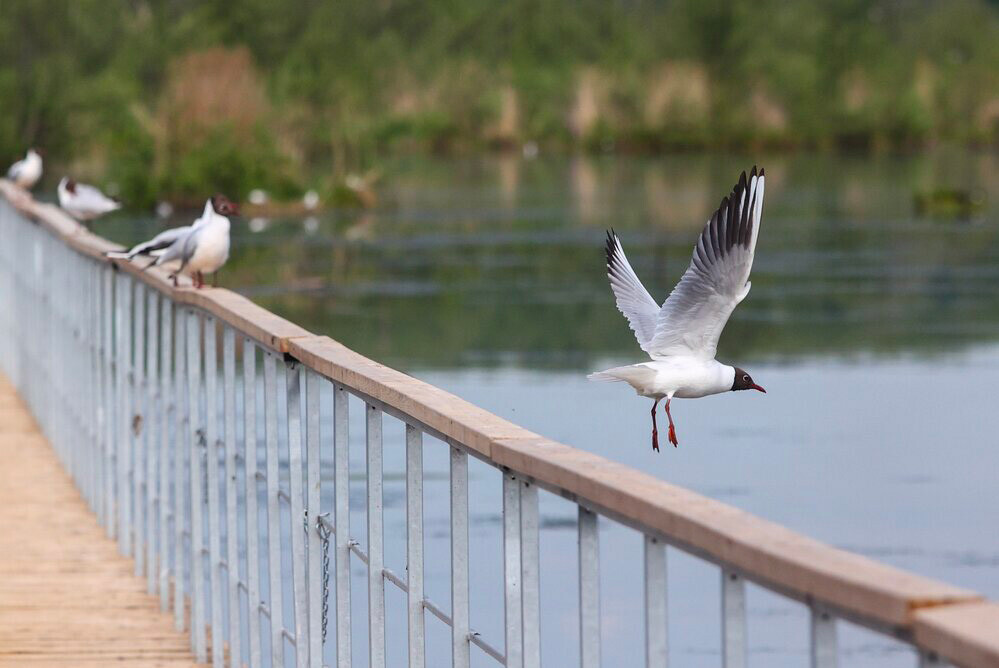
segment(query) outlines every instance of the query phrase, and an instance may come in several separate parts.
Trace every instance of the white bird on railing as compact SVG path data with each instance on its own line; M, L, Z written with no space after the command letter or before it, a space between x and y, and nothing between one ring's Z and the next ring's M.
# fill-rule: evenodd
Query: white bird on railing
M107 213L120 209L122 205L119 201L107 196L97 188L91 185L80 183L68 177L62 177L57 189L60 206L74 218L80 221L89 222Z
M203 213L192 225L169 229L125 252L113 251L105 254L109 257L130 260L141 254L156 257L146 268L172 262L179 263L179 268L171 276L176 286L178 273L190 274L195 280L196 287L203 287L203 274L216 272L228 259L230 222L227 216L239 214L237 205L220 193L207 200Z
M31 189L38 182L42 175L43 167L42 155L43 151L40 149L29 148L26 155L23 159L12 164L8 170L7 177L17 185L25 189Z
M180 266L171 276L176 286L178 273L189 275L194 279L196 288L204 287L204 273L213 274L224 265L228 258L230 246L230 226L229 215L239 215L238 206L223 195L216 194L206 202L206 206L201 218L188 233L171 244L153 263L157 265L176 260L180 260Z
M659 401L666 398L665 411L669 420L669 440L675 447L678 443L670 410L671 398L697 398L723 392L752 389L765 392L744 370L715 361L718 339L733 310L747 295L751 286L749 279L760 225L765 184L764 171L754 168L747 179L745 171L729 197L723 198L718 209L708 221L695 246L691 263L678 284L661 307L650 295L633 270L614 231L609 231L606 244L607 270L617 306L627 319L642 349L651 357L652 361L610 369L588 375L591 380L626 381L641 395L655 400L652 410L652 446L658 452L656 412Z

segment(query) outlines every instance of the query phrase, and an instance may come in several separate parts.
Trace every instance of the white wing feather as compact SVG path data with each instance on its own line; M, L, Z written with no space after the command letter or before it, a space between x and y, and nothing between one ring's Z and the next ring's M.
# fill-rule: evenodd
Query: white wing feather
M607 233L606 248L607 272L613 294L618 308L628 321L642 349L649 353L649 345L655 335L660 306L652 297L637 276L626 256L616 233L612 230Z
M719 208L707 223L695 247L690 265L658 313L656 331L646 351L655 359L676 355L687 355L708 359L715 358L719 337L733 310L747 295L751 286L749 281L761 219L765 180L763 169L757 174L754 166L747 183L745 172L729 198L724 198Z

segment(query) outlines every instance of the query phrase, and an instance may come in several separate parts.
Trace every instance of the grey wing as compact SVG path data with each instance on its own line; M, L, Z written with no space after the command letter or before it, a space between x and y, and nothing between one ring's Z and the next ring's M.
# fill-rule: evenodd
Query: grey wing
M18 160L10 166L7 172L7 178L11 180L16 180L21 169L23 169L23 160Z
M719 337L733 310L747 295L751 286L749 281L761 219L765 181L763 169L757 173L755 165L748 178L744 171L729 197L723 198L719 207L705 226L694 249L691 264L660 310L655 335L650 343L650 354L656 358L674 355L689 355L710 359L715 357Z
M78 208L89 211L102 212L111 211L121 207L120 203L113 199L107 196L97 188L93 186L85 184L77 184L77 202L75 203Z
M139 244L129 250L127 257L130 259L140 254L148 254L158 250L166 249L179 239L191 231L190 225L165 230L150 240Z
M168 247L163 254L158 257L155 264L158 265L177 260L181 260L181 269L185 265L190 258L196 245L196 238L199 234L199 228L188 228L186 233L178 238Z
M647 352L656 332L656 325L661 306L654 300L635 273L628 260L615 231L611 230L607 234L605 250L608 276L617 307L626 318L641 348Z

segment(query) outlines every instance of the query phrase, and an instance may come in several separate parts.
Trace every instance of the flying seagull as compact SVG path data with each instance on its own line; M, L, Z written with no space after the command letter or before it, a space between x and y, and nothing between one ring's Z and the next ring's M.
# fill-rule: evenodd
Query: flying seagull
M120 209L122 205L119 201L107 196L97 188L91 185L80 183L68 177L62 177L57 189L60 206L75 219L84 222L89 222L107 213Z
M216 272L228 259L230 240L229 236L230 224L228 216L239 214L237 205L221 194L216 194L207 201L202 215L192 225L173 228L162 232L149 241L141 243L126 252L113 251L105 254L109 257L131 260L140 255L156 257L146 268L171 262L179 262L179 268L171 276L176 286L178 273L190 274L194 279L196 287L203 287L203 274Z
M765 391L741 368L723 364L715 360L718 339L733 310L747 295L751 286L749 279L760 225L765 185L764 171L754 166L748 177L744 171L730 195L722 199L719 207L708 221L695 246L690 266L661 307L647 291L632 268L614 230L608 232L606 244L607 271L618 308L628 320L641 348L649 355L652 361L600 371L587 376L592 380L626 381L641 395L652 399L652 448L659 451L655 409L665 397L665 411L669 420L669 440L675 447L678 443L670 408L671 398L698 398L727 391L750 390Z
M22 188L30 190L41 178L43 165L41 149L29 148L24 158L12 164L8 170L6 177Z

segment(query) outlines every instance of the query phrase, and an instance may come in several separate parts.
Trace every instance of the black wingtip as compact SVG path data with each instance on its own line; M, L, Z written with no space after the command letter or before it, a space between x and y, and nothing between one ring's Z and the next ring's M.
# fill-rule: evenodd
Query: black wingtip
M606 262L609 269L615 265L617 237L616 233L613 228L607 231L607 235L605 247Z

